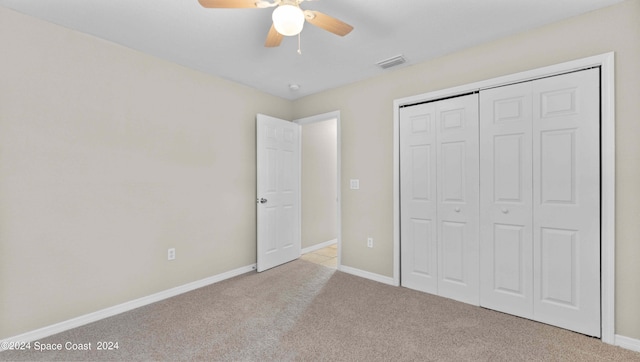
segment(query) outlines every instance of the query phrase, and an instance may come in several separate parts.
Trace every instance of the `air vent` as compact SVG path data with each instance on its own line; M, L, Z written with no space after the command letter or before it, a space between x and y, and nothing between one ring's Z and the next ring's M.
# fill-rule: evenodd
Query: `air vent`
M388 59L380 61L376 63L379 66L384 69L387 69L398 65L403 64L407 61L406 60L403 56L404 55L398 55Z

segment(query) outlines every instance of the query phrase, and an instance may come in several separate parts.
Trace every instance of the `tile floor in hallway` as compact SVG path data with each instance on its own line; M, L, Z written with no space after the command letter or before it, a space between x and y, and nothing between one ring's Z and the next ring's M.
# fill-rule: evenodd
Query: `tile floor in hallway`
M331 268L336 269L337 267L337 244L333 244L333 245L308 253L302 255L301 259L318 264Z

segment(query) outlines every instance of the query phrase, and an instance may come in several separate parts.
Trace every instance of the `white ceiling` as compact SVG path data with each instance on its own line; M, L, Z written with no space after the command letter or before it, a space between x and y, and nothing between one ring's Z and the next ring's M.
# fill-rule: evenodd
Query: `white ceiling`
M417 63L485 42L617 3L623 0L324 0L305 1L300 5L304 9L317 10L351 24L355 30L342 38L307 23L301 35L302 56L297 54L297 37L286 37L279 48L265 48L263 44L271 24L271 9L205 9L195 0L0 0L2 6L86 33L207 73L244 84L283 98L294 99L378 75L395 69L382 70L374 63L402 53L408 61L404 66ZM289 90L289 84L299 84L300 90Z

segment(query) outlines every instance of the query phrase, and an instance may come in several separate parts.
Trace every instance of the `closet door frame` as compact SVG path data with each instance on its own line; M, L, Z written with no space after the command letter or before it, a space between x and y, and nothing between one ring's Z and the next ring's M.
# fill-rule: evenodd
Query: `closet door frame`
M615 115L614 52L602 54L549 66L481 81L404 98L394 100L393 108L394 120L394 236L394 285L400 286L400 210L399 155L400 140L399 133L399 115L401 107L415 104L516 83L600 66L601 80L600 96L601 100L601 170L601 323L602 341L609 344L615 344L615 192Z

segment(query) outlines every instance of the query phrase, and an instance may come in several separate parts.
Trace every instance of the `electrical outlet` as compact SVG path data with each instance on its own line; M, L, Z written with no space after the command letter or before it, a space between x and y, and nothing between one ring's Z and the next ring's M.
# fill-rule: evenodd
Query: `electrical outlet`
M169 248L168 251L167 256L167 260L173 260L177 257L176 256L175 248Z
M367 240L367 247L369 248L373 248L373 239L372 237L368 237Z

